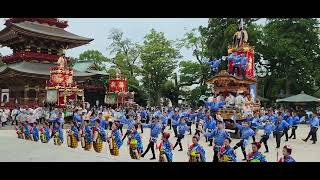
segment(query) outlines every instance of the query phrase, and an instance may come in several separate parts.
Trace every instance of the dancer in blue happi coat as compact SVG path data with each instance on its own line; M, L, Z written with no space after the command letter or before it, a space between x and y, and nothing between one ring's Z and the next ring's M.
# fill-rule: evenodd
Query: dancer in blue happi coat
M300 118L294 110L292 113L292 121L289 123L291 123L290 126L292 127L291 136L290 134L289 138L290 140L293 136L293 139L296 139L296 131L298 127L298 124L300 124Z
M151 159L150 160L156 159L155 154L154 146L160 133L161 133L161 124L159 122L159 116L158 118L157 116L153 118L151 123L149 124L142 124L145 128L149 128L151 129L150 133L150 137L148 146L146 150L141 156L142 157L144 157L147 152L151 149L153 155Z
M239 142L235 145L233 149L235 150L239 147L241 147L241 148L244 158L243 160L246 160L246 153L245 148L248 144L249 138L253 136L256 133L249 127L249 123L246 119L241 126L240 124L239 124L234 121L235 125L236 123L236 128L238 128L239 129L241 133L240 142Z
M206 117L204 119L204 132L209 133L211 133L216 127L216 120L211 117L209 112L206 112ZM206 138L206 143L209 139L210 144L208 145L210 146L214 145L212 144L213 142L213 138Z
M128 118L122 118L122 122L123 124L127 124L128 126L128 128L122 139L123 142L124 140L131 132L131 130L136 123L134 119L133 120L133 115L128 115Z
M274 128L276 139L276 147L277 149L280 148L281 138L284 134L285 129L289 127L289 125L286 121L282 120L283 117L281 112L278 112L278 117L276 118L278 118L276 122L275 123L275 130Z
M53 127L52 130L51 138L54 137L56 139L55 144L57 145L61 145L64 141L64 137L61 125L62 124L58 121L54 121Z
M164 113L159 116L161 120L162 128L162 133L164 131L168 124L168 114L166 110L165 112L162 112Z
M185 121L186 121L186 116L182 116L180 120L180 122L177 128L178 133L178 137L176 143L173 148L173 151L178 144L179 144L180 149L177 151L183 151L182 144L181 145L181 140L184 138L186 131L190 131L190 129L187 125Z
M269 138L271 133L272 133L275 128L275 127L271 120L266 120L265 124L261 124L257 125L257 128L260 129L264 130L264 134L263 134L261 139L260 142L264 144L266 150L265 153L268 153L269 151L268 145L267 142Z
M177 137L177 127L179 123L180 119L179 111L177 110L175 110L174 115L172 117L172 126L174 133L175 137Z
M206 132L205 137L214 138L214 144L215 144L213 148L214 151L213 162L217 162L219 161L218 154L223 144L225 139L230 137L229 133L224 129L224 125L223 121L219 121L221 120L217 121L217 128L215 128L211 133L207 133Z
M311 138L313 142L312 144L315 144L317 140L317 134L316 134L319 127L319 119L316 111L315 110L312 114L312 119L309 121L310 129L309 133L306 139L303 139L303 141L307 142L310 137L311 137Z

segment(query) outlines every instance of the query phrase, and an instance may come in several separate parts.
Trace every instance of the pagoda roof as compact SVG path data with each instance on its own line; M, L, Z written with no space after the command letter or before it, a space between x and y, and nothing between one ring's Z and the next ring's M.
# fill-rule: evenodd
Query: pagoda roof
M22 21L24 22L14 23L10 23L10 24L6 26L6 28L1 31L0 32L0 43L4 45L8 44L5 42L9 41L14 38L19 38L19 34L15 33L17 32L24 35L38 38L42 38L47 39L63 42L68 44L68 48L72 48L86 44L93 40L93 39L80 36L69 32L61 28L44 24L41 24L36 22Z
M57 66L56 64L48 63L39 63L22 61L22 62L10 64L7 64L0 67L0 74L3 74L7 72L7 71L14 70L12 71L23 73L44 76L50 76L50 73L49 68L52 67ZM77 77L88 77L96 75L95 73L83 72L79 72L81 71L74 70L74 76Z
M92 61L79 61L77 62L73 65L73 69L78 71L81 72L85 72L92 73L100 75L110 75L104 71L99 71L93 68L94 66L94 62Z

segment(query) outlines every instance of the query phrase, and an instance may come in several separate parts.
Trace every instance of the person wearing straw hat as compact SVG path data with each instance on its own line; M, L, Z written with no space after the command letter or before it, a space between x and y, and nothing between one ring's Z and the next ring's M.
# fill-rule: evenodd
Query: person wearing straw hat
M294 158L293 159L291 155L292 153L292 147L288 145L285 145L283 148L283 157L280 158L278 162L296 162Z

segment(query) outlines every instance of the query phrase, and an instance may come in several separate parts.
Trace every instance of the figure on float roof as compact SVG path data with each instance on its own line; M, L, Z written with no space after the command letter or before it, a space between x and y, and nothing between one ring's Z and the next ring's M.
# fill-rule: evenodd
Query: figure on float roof
M65 58L65 54L63 52L62 56L60 56L57 62L60 68L65 69L66 65L67 67L67 62Z
M248 41L248 35L246 31L245 29L244 31L243 20L241 17L240 25L236 33L234 34L233 39L233 45L235 48L239 48L242 47L243 43Z

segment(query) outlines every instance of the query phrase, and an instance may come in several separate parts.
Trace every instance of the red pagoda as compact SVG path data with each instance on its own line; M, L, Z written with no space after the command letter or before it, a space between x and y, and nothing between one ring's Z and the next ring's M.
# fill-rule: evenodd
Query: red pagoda
M69 24L65 21L61 21L56 18L11 18L5 21L6 27L0 31L0 45L10 47L13 52L11 55L3 57L2 61L6 64L0 67L0 91L1 97L5 94L7 98L1 98L1 105L12 106L16 104L31 106L40 106L44 104L46 99L46 81L48 81L50 77L50 68L57 66L58 58L62 55L64 50L84 45L92 41L93 39L82 37L64 30ZM87 72L74 70L73 74L75 81L84 82L90 81L91 79L95 78L96 73L92 72Z
M122 75L121 74L120 70L118 70L117 69L116 74L114 77L110 77L108 84L108 89L106 93L105 102L106 104L111 105L121 106L126 105L131 105L135 104L134 99L134 92L129 92L126 83L126 78Z

